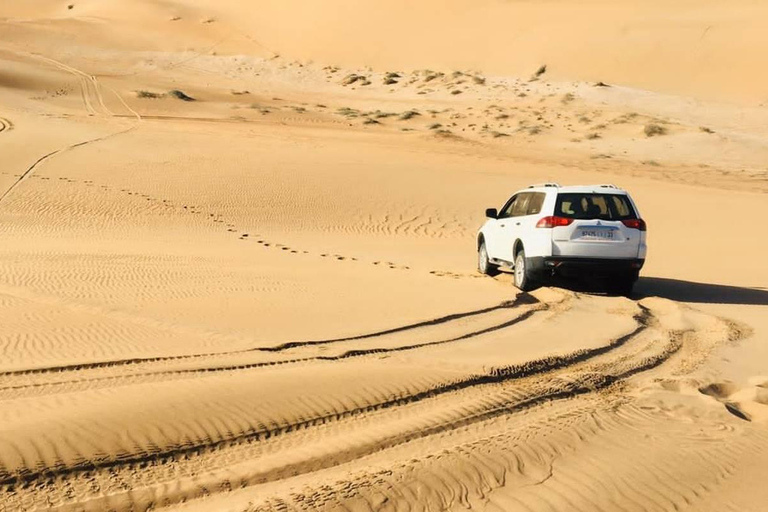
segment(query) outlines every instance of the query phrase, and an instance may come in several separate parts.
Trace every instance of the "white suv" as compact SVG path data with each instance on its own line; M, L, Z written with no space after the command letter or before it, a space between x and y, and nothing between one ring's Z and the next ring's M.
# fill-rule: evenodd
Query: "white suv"
M520 290L530 290L545 278L551 276L598 278L605 281L609 292L625 295L629 295L646 258L646 224L641 218L635 204L627 192L612 185L571 186L564 187L551 183L531 186L514 194L498 212L495 208L485 210L488 219L479 231L477 236L478 268L481 273L493 275L501 265L514 269L514 283Z

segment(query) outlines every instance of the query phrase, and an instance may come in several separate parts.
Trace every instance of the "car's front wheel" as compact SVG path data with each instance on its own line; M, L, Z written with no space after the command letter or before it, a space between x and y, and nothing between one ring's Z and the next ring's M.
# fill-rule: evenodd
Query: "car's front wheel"
M531 273L528 267L524 250L522 248L517 254L515 258L514 273L514 283L516 287L522 291L530 291L535 287L535 283L531 277Z
M478 247L478 271L482 274L492 276L498 274L498 265L491 263L487 251L486 246L483 240Z

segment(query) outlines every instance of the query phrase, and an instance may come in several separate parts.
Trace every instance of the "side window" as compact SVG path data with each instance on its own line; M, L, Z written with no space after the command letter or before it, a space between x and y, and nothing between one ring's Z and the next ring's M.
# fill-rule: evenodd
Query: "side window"
M543 193L533 193L527 207L527 215L536 215L540 213L542 209L546 195Z
M527 214L528 207L532 194L533 193L521 193L513 206L510 217L514 217L523 216Z
M511 216L512 209L513 209L516 202L519 197L520 196L516 195L511 197L502 208L498 216L499 219L503 218L507 218Z

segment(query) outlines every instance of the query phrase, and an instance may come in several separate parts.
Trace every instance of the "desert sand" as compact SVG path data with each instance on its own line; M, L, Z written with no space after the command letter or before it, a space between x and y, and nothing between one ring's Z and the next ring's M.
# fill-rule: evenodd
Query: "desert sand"
M765 213L768 207L768 75L764 60L768 4L752 1L407 1L187 0L35 0L0 4L0 510L5 511L460 511L766 510L768 467L768 269ZM520 294L507 272L491 279L475 272L475 237L486 207L499 207L517 188L546 180L565 184L612 183L630 190L649 226L649 258L632 299L551 286Z

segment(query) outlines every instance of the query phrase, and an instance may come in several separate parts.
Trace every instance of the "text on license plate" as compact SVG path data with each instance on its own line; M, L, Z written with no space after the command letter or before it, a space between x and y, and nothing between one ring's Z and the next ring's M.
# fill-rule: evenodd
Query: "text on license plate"
M585 238L600 239L611 240L615 239L614 231L613 229L595 228L590 228L586 229L580 229L580 237Z

